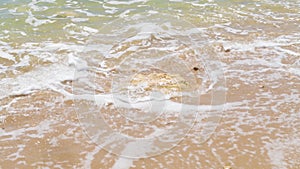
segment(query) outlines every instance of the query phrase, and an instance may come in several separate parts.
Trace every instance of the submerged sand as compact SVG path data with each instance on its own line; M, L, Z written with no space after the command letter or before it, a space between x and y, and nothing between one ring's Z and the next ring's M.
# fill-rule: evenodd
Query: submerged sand
M300 168L300 35L300 3L292 0L281 2L273 1L259 2L221 1L185 2L123 1L91 1L81 2L56 0L58 1L34 1L15 7L17 2L7 3L0 7L1 16L0 45L0 168L112 168L116 169L143 168L181 168L190 169L215 168L250 169L254 168L295 169ZM129 139L123 139L108 137L112 133L117 133ZM137 141L148 137L152 139L144 145ZM61 6L67 9L62 12Z

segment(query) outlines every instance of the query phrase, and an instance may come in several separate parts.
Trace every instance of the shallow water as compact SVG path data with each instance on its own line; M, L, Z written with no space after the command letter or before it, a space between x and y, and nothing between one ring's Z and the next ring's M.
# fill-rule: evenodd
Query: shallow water
M102 1L91 0L85 1L60 0L0 1L0 142L1 168L175 168L221 168L228 165L234 168L300 168L299 152L300 134L300 3L296 0L283 1L267 0L263 2L257 1L220 0L196 1L158 1L154 0Z

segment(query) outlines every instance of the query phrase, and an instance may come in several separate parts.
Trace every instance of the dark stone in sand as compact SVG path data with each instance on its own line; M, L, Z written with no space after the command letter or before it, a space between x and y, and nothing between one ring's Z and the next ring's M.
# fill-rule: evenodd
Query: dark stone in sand
M231 51L230 49L226 49L225 52L227 53Z

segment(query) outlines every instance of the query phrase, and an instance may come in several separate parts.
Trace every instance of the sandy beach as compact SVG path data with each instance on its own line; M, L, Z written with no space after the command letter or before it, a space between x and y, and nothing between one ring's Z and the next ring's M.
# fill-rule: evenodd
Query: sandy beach
M160 2L149 0L115 1L70 1L58 0L34 1L0 2L0 165L0 169L17 168L91 168L115 169L166 168L202 169L206 168L223 169L250 169L254 168L275 169L300 169L300 2L291 0L285 2L269 1L261 2L219 1L215 0L203 1L168 1Z

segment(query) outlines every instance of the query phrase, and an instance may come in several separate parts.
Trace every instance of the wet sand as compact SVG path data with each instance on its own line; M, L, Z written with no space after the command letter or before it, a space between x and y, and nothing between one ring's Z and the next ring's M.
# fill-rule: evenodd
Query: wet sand
M0 105L10 105L1 110L1 116L6 118L1 124L1 146L1 168L36 168L40 167L61 168L99 168L111 168L121 162L124 169L128 160L130 168L168 168L172 166L182 168L221 168L227 165L233 168L288 168L295 169L300 167L299 157L300 153L299 148L300 108L299 99L300 77L275 67L267 67L263 65L247 66L239 64L243 59L232 59L227 57L241 54L232 50L230 54L225 52L221 61L227 65L225 72L227 89L226 98L227 104L233 106L226 106L216 130L208 140L202 143L196 132L201 132L200 124L203 122L198 120L188 135L173 149L157 156L149 158L137 159L124 159L102 149L90 140L79 123L78 116L74 108L74 102L65 98L62 94L49 90L37 91L27 95L13 96L2 99ZM203 96L200 104L204 104L207 97ZM259 58L253 58L254 63ZM252 72L251 76L246 74Z
M2 3L0 9L0 168L110 168L116 169L143 168L180 168L191 169L214 168L250 169L254 168L277 169L300 169L300 38L299 2L292 0L285 1L247 2L236 1L164 2L134 0L130 1L109 1L105 2L89 0L84 2L56 0L46 1L18 2ZM133 141L104 139L102 124L106 124L112 133L119 133L137 140L151 136L158 137L147 146L139 145ZM165 79L160 81L156 74L145 76L145 72L157 69ZM154 86L157 95L144 95ZM145 86L147 78L155 78L150 87ZM149 117L154 117L154 122L142 123ZM159 134L175 128L179 129L164 135ZM158 114L160 107L170 114ZM119 97L129 92L128 100ZM131 86L146 89L142 92ZM178 123L178 120L186 120L185 123ZM126 154L136 158L125 158ZM135 103L128 104L129 99ZM160 98L162 102L155 101Z

